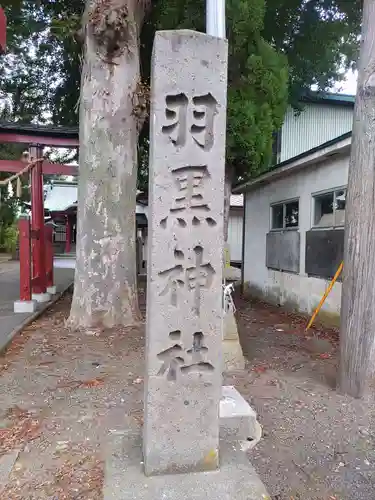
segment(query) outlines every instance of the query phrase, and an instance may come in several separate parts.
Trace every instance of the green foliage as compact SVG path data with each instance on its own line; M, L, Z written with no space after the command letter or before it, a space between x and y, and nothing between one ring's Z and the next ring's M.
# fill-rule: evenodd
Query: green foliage
M4 251L7 253L14 254L16 250L18 239L18 230L17 226L14 222L12 225L4 227L1 223L0 226L0 250Z
M0 187L0 249L4 249L7 245L6 240L9 236L8 232L8 228L12 226L16 218L18 212L23 201L29 201L28 179L26 175L23 184L21 199L16 198L16 182L13 183L13 194L10 193L8 186L4 186ZM0 144L0 159L19 160L22 154L25 149L24 145L18 144L6 144ZM11 116L8 108L6 106L0 115L0 119L9 120ZM0 181L8 178L13 174L5 172L0 172Z
M272 151L273 134L282 124L286 109L288 98L288 80L287 59L262 38L261 34L265 9L264 0L228 0L228 17L230 21L228 28L229 44L229 68L227 150L227 163L235 169L235 179L240 180L255 175L261 170L269 167L271 161Z
M355 0L267 0L267 5L262 36L278 50L283 52L288 60L290 83L289 95L292 102L296 100L304 90L315 84L321 89L327 89L331 87L344 76L345 70L356 66L358 54L362 2Z
M323 90L331 87L342 75L344 70L356 64L361 11L361 3L357 1L335 0L227 0L227 14L230 57L229 64L227 163L235 168L237 180L253 175L269 166L272 147L272 134L282 123L287 98L294 104L302 91L314 84ZM68 125L77 125L81 62L81 44L77 35L84 6L84 0L2 0L8 19L8 55L0 59L0 85L4 101L9 104L12 119L27 122L34 121ZM152 13L142 32L142 70L147 79L154 29L189 28L204 31L204 0L154 0ZM147 183L147 163L141 154L140 187ZM140 152L146 152L148 126L146 123L139 146Z
M288 80L287 59L282 53L278 52L261 37L265 12L265 0L227 0L228 33L229 45L227 153L227 165L234 168L236 180L257 174L261 169L268 168L271 160L272 152L273 133L281 126L286 109L288 98ZM179 0L159 0L150 22L155 24L157 29L185 28L192 27L198 30L204 30L205 10L205 2L194 0L183 2Z

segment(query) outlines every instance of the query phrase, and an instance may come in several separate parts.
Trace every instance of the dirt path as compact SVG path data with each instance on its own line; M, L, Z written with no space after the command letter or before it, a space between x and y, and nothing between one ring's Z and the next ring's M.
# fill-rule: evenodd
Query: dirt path
M142 377L143 368L142 353L143 338L141 330L72 332L64 328L64 322L69 312L70 297L66 296L48 314L25 330L0 361L1 386L0 403L0 455L13 450L20 450L6 489L0 493L1 500L31 499L35 500L52 499L96 500L102 498L103 465L107 435L127 428L141 426L142 417Z
M0 462L13 449L17 458L6 486L0 481L0 500L65 500L98 500L102 498L103 468L108 437L142 425L143 393L143 330L70 332L63 325L69 311L70 297L66 296L46 315L32 325L14 341L9 351L0 360ZM373 500L375 488L375 452L374 401L372 397L360 402L337 395L332 388L335 378L337 337L333 331L316 332L323 340L308 340L303 335L303 323L297 318L281 314L280 310L239 301L240 334L248 361L246 370L225 375L225 383L233 383L256 409L264 429L264 438L249 457L275 500Z
M337 335L335 331L315 330L309 334L314 338L306 338L304 333L305 321L297 317L283 314L280 309L257 303L251 304L239 301L239 317L241 340L248 361L245 373L233 374L229 379L251 403L258 413L264 429L264 438L251 455L251 461L275 500L294 499L313 500L375 500L375 409L373 393L364 401L358 401L338 395L334 390L337 360Z

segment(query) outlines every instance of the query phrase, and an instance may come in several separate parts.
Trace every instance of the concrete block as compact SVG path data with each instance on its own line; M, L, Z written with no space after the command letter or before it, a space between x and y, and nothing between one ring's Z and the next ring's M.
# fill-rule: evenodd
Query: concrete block
M56 285L48 287L47 288L47 293L49 293L51 295L55 295L57 293L57 289Z
M146 475L215 470L219 464L219 417L218 412L222 382L222 272L224 175L225 159L227 70L227 41L189 30L156 32L152 61L150 155L150 181L147 291L146 358L144 436L143 444Z
M223 370L226 371L243 370L245 367L245 360L243 355L242 348L238 339L236 340L223 340L222 344L223 366Z
M46 292L47 293L32 294L32 299L39 303L45 303L50 301L51 300L51 296L50 294Z
M262 430L257 418L256 413L249 404L233 386L224 386L222 389L222 398L220 402L220 408L219 412L220 418L220 437L228 441L240 443L243 450L252 449L261 440Z
M230 310L224 314L224 316L223 321L224 319L223 338L225 340L239 340L239 336L238 332L237 323L233 311Z
M223 366L225 371L245 369L245 362L239 337L236 319L234 313L230 310L224 314L223 341L222 345L223 351Z
M27 301L23 301L19 300L14 302L14 313L33 313L37 310L36 309L37 304L35 300Z
M15 450L4 454L0 456L0 494L2 493L6 486L9 480L9 476L12 471L14 465L18 458L20 452L19 450Z
M272 500L267 491L239 444L224 441L220 442L221 458L220 471L149 477L144 477L140 435L134 434L127 434L121 439L115 435L113 447L108 454L109 458L106 463L105 468L104 500Z

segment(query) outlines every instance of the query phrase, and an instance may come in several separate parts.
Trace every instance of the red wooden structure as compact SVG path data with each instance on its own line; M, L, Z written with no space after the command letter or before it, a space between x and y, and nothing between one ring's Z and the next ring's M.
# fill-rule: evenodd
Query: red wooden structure
M53 229L52 225L45 225L45 239L46 247L45 245L46 271L46 281L47 291L51 290L54 286L53 271L54 260L53 241Z
M66 220L66 242L65 253L70 253L71 249L72 230L70 218L67 215Z
M42 167L42 154L40 147L32 147L30 151L33 159L41 159L31 170L31 196L32 218L32 227L31 236L32 240L33 274L33 293L38 295L46 293L45 250L44 219L44 206L43 201L44 197Z
M31 225L26 226L25 218L20 220L20 297L22 301L29 301L33 296L38 300L43 301L47 295L47 288L53 288L53 256L52 227L45 228L44 205L43 174L72 175L77 175L78 171L76 166L63 165L44 162L42 157L44 146L53 146L69 148L78 146L78 128L71 129L56 127L20 126L16 124L0 123L0 142L11 142L29 145L29 153L32 160L41 159L31 169ZM0 171L15 173L20 172L25 166L25 162L19 161L0 160ZM67 230L70 238L71 228L67 223ZM66 246L66 252L70 251L69 241ZM31 239L31 258L29 252ZM32 272L29 270L32 265Z
M36 284L40 285L40 276L35 276L32 263L32 250L31 246L32 238L30 222L30 219L24 217L19 220L19 247L20 269L20 300L28 302L32 300L32 296L33 288ZM44 229L45 233L45 280L47 291L52 290L54 291L54 283L53 268L54 262L53 239L53 229L52 225L46 225Z
M18 223L19 231L19 248L20 270L20 301L31 301L32 297L31 276L31 247L30 226L30 222L29 218L21 218Z
M44 215L44 205L43 174L77 175L77 168L72 166L43 163L43 146L67 147L78 147L78 128L52 127L45 127L30 125L22 125L11 123L0 123L0 143L19 143L28 145L30 149L30 158L40 160L31 170L31 228L29 219L22 218L19 222L20 270L20 301L31 301L33 294L40 295L46 294L47 287L53 287L53 262L52 227L45 228ZM25 162L0 160L0 171L14 173L20 172L25 166ZM4 54L6 47L6 15L0 6L0 52Z

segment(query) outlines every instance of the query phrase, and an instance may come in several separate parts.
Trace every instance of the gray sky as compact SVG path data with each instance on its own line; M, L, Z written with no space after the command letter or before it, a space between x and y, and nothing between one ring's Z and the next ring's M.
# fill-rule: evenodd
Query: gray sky
M346 76L346 81L342 82L336 86L334 90L338 92L348 94L352 94L352 95L356 94L357 82L357 72L355 72L349 71Z

